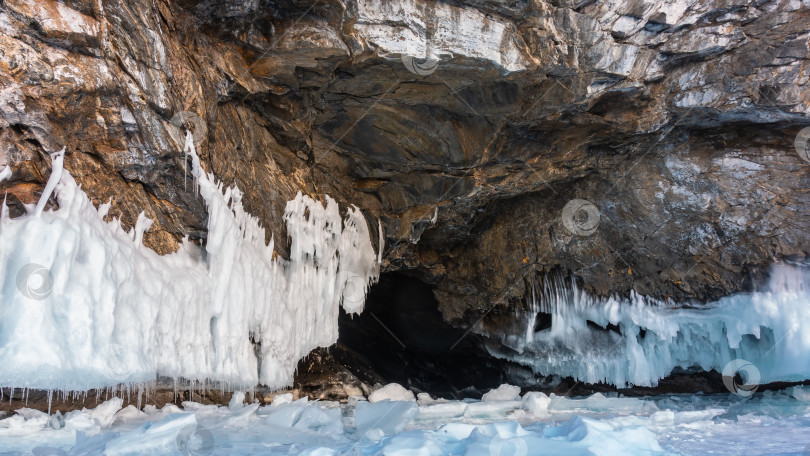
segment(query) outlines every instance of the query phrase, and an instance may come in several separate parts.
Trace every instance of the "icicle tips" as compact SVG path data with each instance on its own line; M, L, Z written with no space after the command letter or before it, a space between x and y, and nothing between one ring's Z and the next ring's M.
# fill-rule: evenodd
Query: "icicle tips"
M193 161L199 162L196 153L196 147L200 145L207 137L208 130L205 122L198 114L188 111L180 111L174 115L170 121L171 128L168 129L169 135L178 147L182 149L183 153L184 190L187 190L187 161L189 155ZM198 168L193 162L192 169L192 174L194 174ZM195 188L197 177L195 173Z

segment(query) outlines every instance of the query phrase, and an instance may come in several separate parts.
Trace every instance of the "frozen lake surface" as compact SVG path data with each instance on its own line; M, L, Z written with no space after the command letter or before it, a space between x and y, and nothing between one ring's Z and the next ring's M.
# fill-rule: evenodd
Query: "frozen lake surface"
M810 455L810 387L794 387L782 391L758 393L748 398L732 395L670 395L647 398L606 397L600 394L582 398L547 397L541 393L528 393L522 397L510 397L508 388L481 401L436 401L421 394L418 401L393 401L372 396L374 403L354 398L347 404L301 400L292 402L291 397L282 395L272 405L242 404L240 392L228 407L185 402L182 408L169 404L160 409L148 405L142 412L133 406L121 408L122 400L115 397L91 409L53 415L23 408L17 414L0 421L0 455L169 454L224 455L285 454L318 455L562 455Z

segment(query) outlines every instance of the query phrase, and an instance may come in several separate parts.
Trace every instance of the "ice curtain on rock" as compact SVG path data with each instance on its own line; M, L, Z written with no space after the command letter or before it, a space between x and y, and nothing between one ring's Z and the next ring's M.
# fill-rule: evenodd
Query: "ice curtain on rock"
M489 344L491 354L525 364L539 374L569 376L589 384L603 382L621 387L654 385L678 368L720 372L735 359L746 360L756 368L757 383L802 381L810 377L810 270L804 267L781 264L772 266L768 286L759 291L728 296L711 303L686 305L652 299L634 293L628 298L597 298L586 293L573 281L554 279L545 282L542 290L535 290L528 306L530 311L522 316L526 334L499 337L500 344ZM543 313L550 321L550 327L536 328L537 317Z
M204 174L189 134L187 144L196 186L208 209L208 237L201 248L185 239L176 253L161 256L142 245L143 234L151 222L142 213L133 229L126 232L118 219L104 221L111 203L96 208L66 170L62 173L63 152L54 155L52 175L37 207L24 216L11 219L4 205L0 229L0 386L26 388L80 390L155 379L158 374L177 378L220 381L236 387L260 384L277 387L291 384L297 361L318 346L329 346L337 340L338 307L342 304L348 312L362 312L365 291L379 276L380 253L374 252L366 220L359 209L350 206L342 217L337 203L326 195L324 204L300 193L287 206L284 217L291 242L289 261L274 255L273 241L265 244L265 232L256 219L244 211L238 187L225 188L210 174ZM54 211L42 211L53 189L60 206Z

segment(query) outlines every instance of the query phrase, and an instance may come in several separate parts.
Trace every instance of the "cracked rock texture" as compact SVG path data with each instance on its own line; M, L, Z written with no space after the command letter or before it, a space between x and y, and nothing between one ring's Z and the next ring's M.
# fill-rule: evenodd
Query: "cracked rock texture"
M170 119L182 110L198 114L208 127L198 147L204 168L245 191L244 204L276 237L280 256L287 253L281 216L285 203L300 190L361 207L371 223L381 219L386 233L385 270L405 272L432 284L444 319L461 326L496 308L488 317L494 322L523 303L531 283L552 272L575 276L594 294L637 292L675 300L710 299L756 286L774 261L805 260L810 249L810 165L795 148L794 138L810 121L810 0L458 0L445 2L410 0L283 0L5 0L0 6L0 167L10 164L14 178L1 184L14 217L36 200L50 171L46 153L67 147L65 165L97 204L112 199L112 214L131 227L141 210L156 221L145 242L160 253L172 252L183 235L204 243L206 211L185 177L182 148ZM591 203L597 211L564 209L575 198Z

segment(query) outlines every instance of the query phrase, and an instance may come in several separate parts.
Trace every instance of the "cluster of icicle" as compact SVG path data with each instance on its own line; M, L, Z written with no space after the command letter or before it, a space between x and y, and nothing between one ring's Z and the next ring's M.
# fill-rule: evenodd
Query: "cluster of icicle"
M538 374L568 376L589 383L608 383L619 386L635 385L652 386L678 368L721 372L733 360L742 359L756 367L762 383L782 381L802 381L810 377L810 269L799 265L777 264L773 266L768 286L760 291L729 296L709 304L684 306L656 300L633 293L629 298L600 298L588 294L573 280L564 280L560 277L549 277L540 290L532 289L527 312L521 314L526 330L518 334L500 336L500 342L511 348L505 351L497 343L488 347L492 354L529 366ZM550 328L534 328L539 314L546 314L551 321Z
M240 388L259 384L277 388L291 383L298 360L318 346L329 346L337 340L339 305L349 312L361 312L367 287L378 279L382 247L381 226L378 254L374 250L364 215L352 206L342 219L337 202L326 195L326 205L300 193L287 204L284 219L292 242L289 261L274 255L274 243L265 244L265 232L256 218L244 211L238 187L227 188L203 172L190 132L186 138L186 154L190 157L195 185L208 209L208 235L203 248L185 239L175 253L162 256L142 245L143 234L152 223L142 212L134 228L125 232L118 219L105 221L110 202L96 209L68 172L63 171L64 150L53 155L53 171L38 205L26 215L11 219L4 201L0 224L0 386L66 390L82 390L119 384L152 381L157 375L190 380L213 380ZM60 207L55 211L42 211L54 189ZM11 176L8 167L0 175L0 180Z

